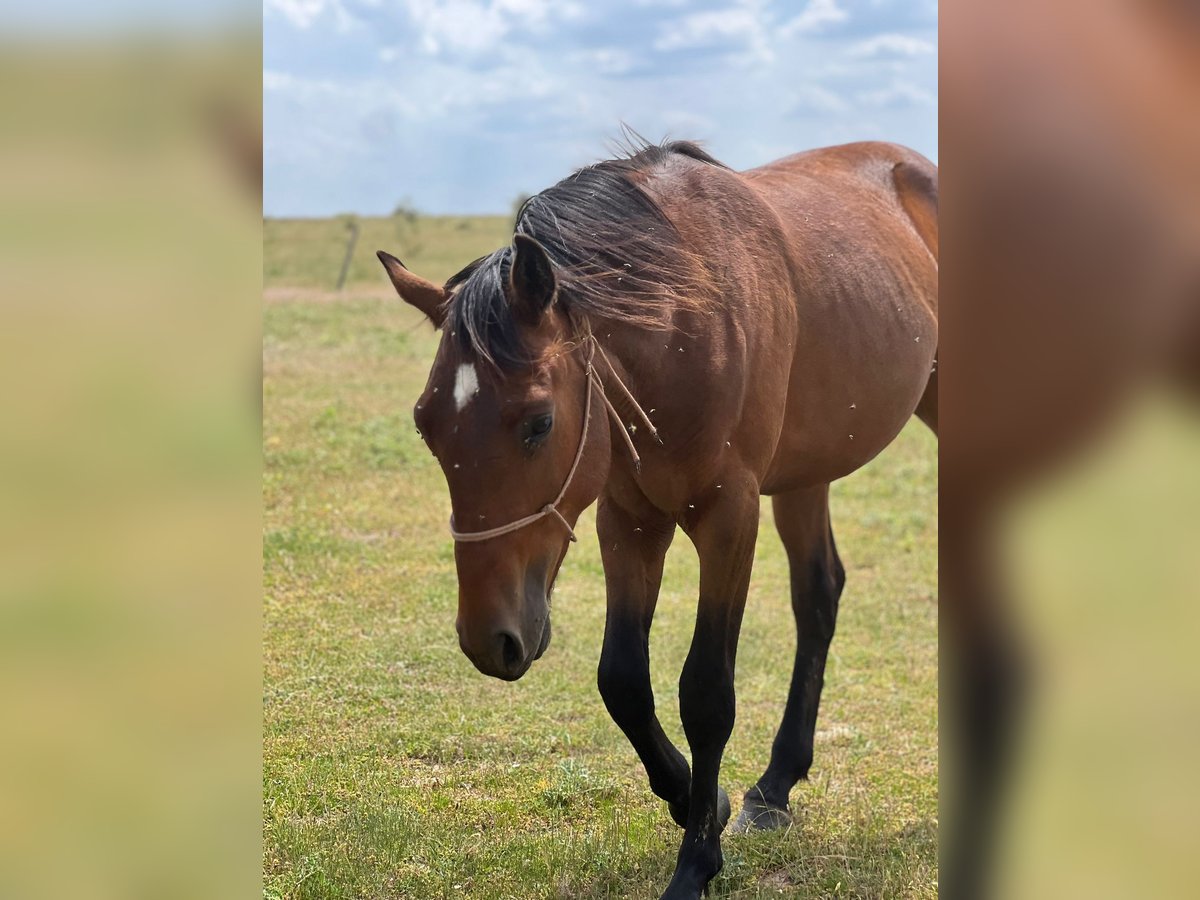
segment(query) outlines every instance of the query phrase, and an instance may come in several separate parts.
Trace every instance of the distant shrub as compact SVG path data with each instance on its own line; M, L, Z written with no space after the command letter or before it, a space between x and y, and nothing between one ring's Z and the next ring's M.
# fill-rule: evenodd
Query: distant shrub
M407 197L398 203L393 210L391 217L398 243L397 253L402 260L418 255L424 246L420 238L420 226L421 214Z

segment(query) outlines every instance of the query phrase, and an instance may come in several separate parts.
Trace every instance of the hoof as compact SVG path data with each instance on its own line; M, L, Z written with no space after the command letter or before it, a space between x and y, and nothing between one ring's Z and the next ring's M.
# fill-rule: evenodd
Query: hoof
M733 827L733 833L745 833L753 831L766 831L786 828L792 824L792 817L787 809L778 807L768 803L757 788L752 788L745 796L742 810Z
M717 804L716 815L720 830L724 830L731 816L731 804L726 791L718 786L717 791ZM668 803L668 808L672 818L679 827L686 828L687 824L687 807L683 804Z

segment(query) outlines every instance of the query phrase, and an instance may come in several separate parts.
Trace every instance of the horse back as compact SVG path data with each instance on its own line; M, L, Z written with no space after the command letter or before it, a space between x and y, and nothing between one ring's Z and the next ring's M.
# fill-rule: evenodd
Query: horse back
M676 433L697 484L722 470L731 454L755 472L764 494L828 482L859 468L892 440L912 414L927 385L937 342L936 169L916 153L887 144L858 144L807 152L740 174L675 154L641 184L672 222L688 252L701 261L714 302L703 312L683 311L674 325L679 339L646 343L648 404L658 406L657 393L704 398L704 413L660 430Z
M778 249L787 259L791 275L790 300L798 310L784 418L764 490L789 489L798 484L841 477L868 461L892 440L912 414L926 388L937 343L937 169L916 152L891 144L868 142L821 149L792 156L741 174L779 221L785 239Z

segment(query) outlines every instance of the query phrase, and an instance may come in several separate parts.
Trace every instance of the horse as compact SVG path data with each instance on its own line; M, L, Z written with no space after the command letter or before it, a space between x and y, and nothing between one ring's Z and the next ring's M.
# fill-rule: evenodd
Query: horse
M780 828L790 821L789 793L809 772L823 674L845 578L830 523L829 484L866 464L891 442L914 413L937 431L937 169L912 150L885 143L857 143L803 152L748 171L733 171L692 142L638 143L620 156L585 167L522 204L511 245L479 258L440 286L411 272L392 254L377 254L398 294L442 331L436 357L413 414L417 428L446 475L459 588L456 630L462 651L483 674L512 681L523 676L551 643L550 595L580 514L594 502L608 601L597 685L608 711L642 761L651 787L684 833L666 898L697 898L723 866L720 838L731 809L717 774L735 719L735 658L759 523L760 496L769 496L790 566L791 602L798 638L788 698L765 772L745 796L738 830ZM678 528L695 544L700 564L695 632L679 679L679 707L692 765L660 727L650 680L648 642L667 551Z

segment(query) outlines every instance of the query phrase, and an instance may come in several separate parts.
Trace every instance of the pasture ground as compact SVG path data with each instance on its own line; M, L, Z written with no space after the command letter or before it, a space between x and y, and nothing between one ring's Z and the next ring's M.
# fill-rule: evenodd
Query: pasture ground
M594 684L604 617L602 572L589 510L557 583L551 649L519 683L506 684L480 676L458 649L454 629L456 590L445 481L411 424L411 409L432 359L436 335L392 294L372 253L384 248L435 281L508 239L506 218L364 219L347 291L332 294L345 242L345 224L336 220L266 221L264 256L264 895L268 898L654 898L670 878L680 833L648 787L638 759L603 707ZM792 791L796 823L787 832L724 837L725 866L711 897L933 898L937 893L938 783L937 652L937 446L932 436L915 421L879 459L833 488L834 528L849 576L827 671L811 780ZM783 708L794 647L786 561L764 500L762 529L738 658L738 714L721 775L737 815L741 794L761 774ZM665 729L687 753L678 716L676 682L693 626L696 591L695 553L681 534L671 550L651 643L654 688Z

